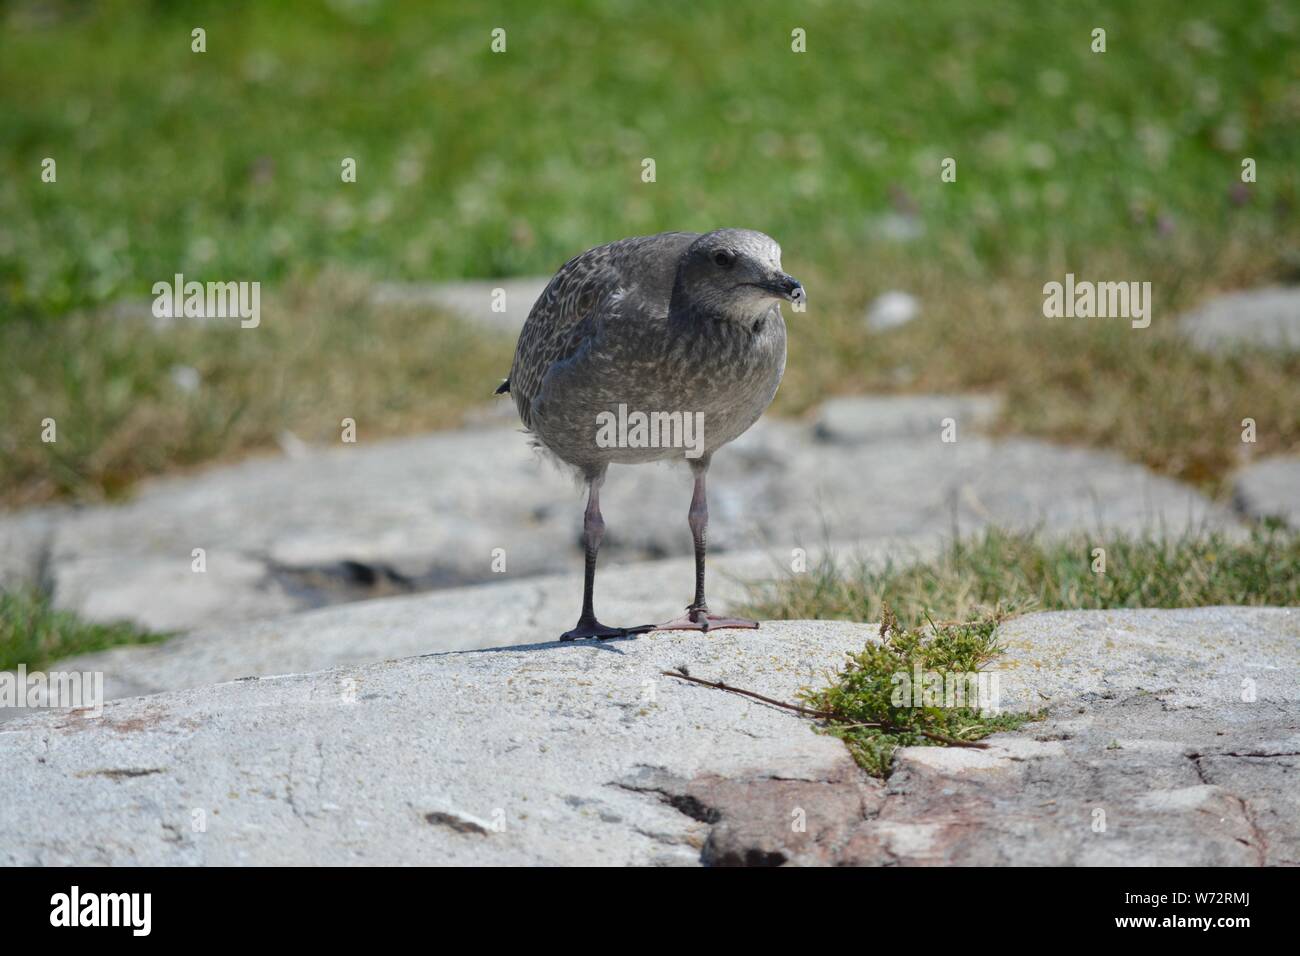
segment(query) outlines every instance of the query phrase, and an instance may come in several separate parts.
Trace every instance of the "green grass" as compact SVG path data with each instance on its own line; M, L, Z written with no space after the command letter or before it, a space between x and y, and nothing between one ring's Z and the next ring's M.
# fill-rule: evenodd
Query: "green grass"
M103 625L84 622L71 613L54 610L46 598L26 593L0 593L0 671L12 669L23 663L31 671L42 669L57 659L125 644L154 643L165 639L168 635L147 632L128 625Z
M1206 238L1287 223L1278 205L1295 201L1297 17L1282 2L985 3L980 0L809 5L591 2L429 6L423 3L119 3L11 3L3 33L0 219L8 224L0 289L11 308L44 314L142 290L173 271L275 281L306 263L344 262L388 276L482 276L552 269L579 248L624 235L738 222L769 230L784 241L791 266L819 265L829 278L877 236L882 214L915 215L925 233L919 255L981 273L990 265L1043 260L1045 251L1073 265L1111 244L1158 257L1172 229ZM1259 179L1243 206L1230 201L1242 155L1259 160ZM57 185L39 182L39 163L47 155L60 160ZM489 52L489 32L499 25L509 32L506 54ZM958 158L958 182L940 183L939 161ZM1108 27L1108 52L1090 52L1090 30ZM808 53L790 52L790 30L807 29ZM358 182L339 181L344 156L358 159ZM207 53L190 52L190 30L207 29ZM657 159L658 182L640 182L642 158Z
M487 346L460 369L450 360L461 340L416 336L360 314L354 297L333 298L332 283L549 273L577 251L624 235L745 224L780 239L786 267L810 288L811 311L793 318L790 363L777 410L796 414L829 394L869 390L997 389L1009 394L1006 428L1114 448L1163 471L1213 487L1241 459L1240 419L1259 421L1258 454L1300 449L1299 359L1277 355L1195 356L1172 332L1173 315L1218 290L1299 276L1300 16L1281 0L1056 3L886 0L857 4L532 3L504 0L489 7L411 2L255 3L13 2L0 9L0 502L111 495L142 475L267 448L281 430L325 436L354 397L321 390L340 381L371 396L372 435L452 422L505 372L510 343ZM189 279L263 281L263 328L242 335L148 332L69 313L148 294L152 283L181 271ZM1043 319L1041 286L1070 270L1083 277L1153 281L1156 313L1151 329L1130 331L1122 321ZM865 302L890 287L920 294L924 318L889 335L866 335L859 321ZM213 372L198 399L178 397L167 376L176 363ZM39 421L54 416L69 444L40 444ZM808 53L790 53L790 29L807 30ZM490 53L489 32L507 28L508 52ZM1239 182L1242 157L1258 161L1258 182ZM40 182L42 158L58 160L58 183ZM190 30L207 29L207 53L190 52ZM1108 52L1090 52L1090 32L1108 29ZM939 162L957 158L957 182L940 182ZM340 181L342 158L357 159L357 183ZM657 182L640 181L642 158L657 160Z
M881 627L881 643L868 643L862 651L852 655L827 687L805 691L800 697L807 707L835 716L822 724L822 730L843 740L859 765L875 776L887 776L896 747L952 745L975 741L993 732L1016 729L1032 717L1028 714L981 712L974 697L957 698L958 688L953 689L951 698L921 697L919 702L908 683L917 673L953 681L985 669L1002 651L995 638L999 617L990 615L964 623L905 628L886 610Z
M808 573L794 575L760 586L747 615L765 619L838 619L864 621L881 619L887 605L904 621L919 623L932 616L941 621L964 621L990 612L1002 616L1034 610L1191 607L1221 605L1300 606L1300 532L1270 524L1256 527L1245 540L1234 540L1217 531L1162 540L1111 534L1095 537L1049 538L1039 534L988 530L976 537L951 543L936 559L909 563L890 561L881 567L850 559L828 557ZM1105 573L1094 571L1093 549L1105 549Z

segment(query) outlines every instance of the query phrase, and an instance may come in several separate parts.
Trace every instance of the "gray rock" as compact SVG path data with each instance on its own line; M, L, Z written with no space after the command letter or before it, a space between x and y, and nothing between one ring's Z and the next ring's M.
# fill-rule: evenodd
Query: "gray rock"
M60 660L56 669L71 672L103 672L106 699L199 687L242 678L302 672L423 654L553 640L577 621L581 594L581 570L564 575L548 575L348 604L246 623L204 627L161 644L126 646ZM624 626L665 621L678 615L691 598L694 582L693 559L611 565L601 570L597 608L603 617ZM721 614L738 605L749 594L744 582L776 577L786 570L778 555L759 552L720 554L710 566L710 605ZM15 715L0 708L0 722ZM814 554L807 559L812 567L820 555Z
M170 379L176 388L185 393L196 393L202 384L202 377L198 370L191 366L178 364L171 367L168 373Z
M895 290L884 293L876 298L869 306L865 318L866 326L873 331L885 331L905 325L915 319L920 313L920 302L910 293Z
M900 438L920 438L938 441L944 428L944 420L950 418L954 421L959 441L968 429L975 431L985 429L998 419L1003 403L998 395L953 395L863 396L840 397L829 400L820 407L815 424L815 436L820 441L841 444L862 444Z
M867 227L869 234L874 238L878 238L890 243L903 244L911 243L923 237L926 231L923 220L911 213L888 212L868 220Z
M857 772L841 744L787 711L661 675L676 667L787 700L868 639L875 628L840 622L767 623L759 632L667 633L602 644L545 644L429 656L293 676L243 681L108 704L99 719L55 711L22 718L0 730L0 863L12 865L436 864L953 863L1172 865L1282 864L1300 861L1300 756L1300 613L1292 609L1215 608L1183 611L1070 612L1027 616L1003 627L1008 653L1000 668L1004 704L1047 706L1048 718L991 739L989 749L908 748L886 785Z
M391 441L366 441L363 421L358 445L298 449L294 455L253 460L142 484L126 504L83 508L59 516L38 535L23 516L0 517L0 538L29 542L11 558L13 576L41 577L58 605L95 620L125 619L160 630L184 630L268 617L333 603L501 580L492 563L499 548L510 578L580 571L581 496L570 477L538 458L515 427L487 427ZM1232 526L1237 518L1195 492L1109 453L1026 440L997 440L976 433L993 409L986 398L837 400L828 407L818 432L803 423L766 419L720 453L711 472L710 553L764 549L780 555L824 544L873 549L886 542L968 532L990 524L1054 531ZM665 466L612 469L601 498L608 530L601 563L690 555L688 469ZM941 441L940 419L957 418L957 442ZM191 571L197 547L205 550L206 572Z
M1300 349L1300 287L1273 286L1217 296L1180 320L1180 328L1201 351L1217 351L1234 347L1292 350Z
M429 283L382 283L376 286L371 298L377 306L428 307L447 310L475 324L505 332L517 333L535 302L550 281L550 277L522 277L516 278ZM504 292L503 311L493 311L498 288Z
M273 575L266 562L223 544L205 545L206 572L194 572L190 552L178 550L171 554L150 553L124 539L118 555L103 552L74 555L65 550L57 551L48 579L53 589L55 607L74 610L86 620L98 622L128 621L142 628L160 632L181 631L210 620L240 621L286 613L301 607L292 590ZM66 537L60 545L66 549Z
M61 508L36 508L0 517L0 592L39 589L44 583L55 525L61 516Z
M49 533L47 578L56 604L95 620L127 619L160 630L187 629L206 623L254 619L347 599L490 580L494 547L507 548L507 567L515 574L566 569L562 556L572 534L558 513L549 518L549 506L576 498L566 478L537 460L514 429L454 432L427 438L304 450L294 457L252 460L202 473L144 483L130 503L86 508L65 515ZM196 547L205 550L206 572L192 571ZM550 530L535 536L520 533L540 524Z
M1254 518L1278 517L1295 527L1300 527L1300 456L1276 456L1255 462L1239 470L1234 478L1233 494L1235 503L1242 512Z

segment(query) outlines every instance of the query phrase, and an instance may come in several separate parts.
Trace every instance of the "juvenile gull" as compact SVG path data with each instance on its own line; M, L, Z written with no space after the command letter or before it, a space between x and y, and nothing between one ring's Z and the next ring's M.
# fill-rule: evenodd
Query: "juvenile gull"
M583 604L578 624L560 639L620 637L653 629L755 628L756 622L711 615L705 597L707 507L705 478L713 453L751 427L775 396L786 362L786 329L779 302L804 300L803 285L782 270L780 245L761 232L725 228L705 234L674 232L625 239L589 250L566 263L546 287L523 325L510 374L497 393L512 393L521 418L536 443L576 470L589 486L584 520L585 574ZM596 559L605 528L598 496L610 463L630 464L682 458L692 467L695 485L687 519L694 539L696 574L695 597L682 617L659 626L611 627L599 623L592 608ZM703 434L686 447L642 440L611 440L601 423L624 422L638 414L658 420L702 422Z

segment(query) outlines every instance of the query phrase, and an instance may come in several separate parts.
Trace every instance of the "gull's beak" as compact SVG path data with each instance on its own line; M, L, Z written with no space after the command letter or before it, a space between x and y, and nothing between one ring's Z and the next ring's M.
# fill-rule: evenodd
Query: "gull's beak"
M783 298L793 303L806 302L806 292L800 281L787 274L781 273L776 277L770 289Z

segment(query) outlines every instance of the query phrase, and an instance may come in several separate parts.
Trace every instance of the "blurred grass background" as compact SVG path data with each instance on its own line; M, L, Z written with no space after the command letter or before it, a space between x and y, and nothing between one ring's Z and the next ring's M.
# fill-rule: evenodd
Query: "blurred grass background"
M1300 10L1286 0L1102 2L631 3L236 3L10 2L0 7L0 500L9 504L118 494L141 476L270 447L287 430L309 441L336 441L341 417L356 417L369 437L448 425L488 396L508 367L513 342L421 310L377 308L364 292L371 282L549 273L581 249L630 234L736 225L765 230L782 242L786 267L810 287L811 309L792 320L790 365L777 409L796 414L833 392L991 388L1008 392L1006 429L1105 446L1214 491L1241 454L1240 418L1259 421L1258 454L1300 448L1300 359L1253 349L1211 358L1191 351L1173 331L1174 314L1218 290L1300 278L1296 156L1300 154ZM123 299L148 299L151 285L181 271L187 279L262 281L262 327L153 330L103 307ZM1139 332L1122 320L1043 319L1041 286L1071 270L1082 278L1154 282L1155 322ZM923 318L890 333L868 334L860 322L865 303L889 288L919 295ZM38 441L44 417L60 422L56 445ZM507 29L507 53L489 52L492 28ZM41 159L57 159L58 183L41 183ZM1241 160L1257 160L1258 183L1240 183ZM790 52L792 28L807 30L807 54ZM340 182L342 158L357 159L357 183ZM957 158L957 182L940 182L940 161ZM207 30L207 53L190 52L192 28ZM1107 53L1090 51L1093 28L1107 29ZM657 183L640 181L642 158L656 159Z

